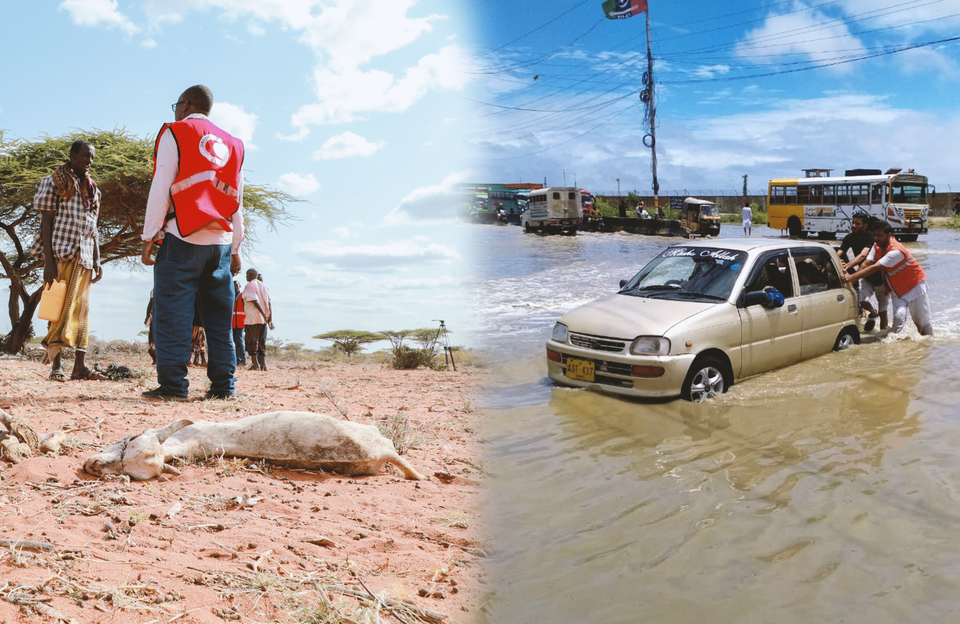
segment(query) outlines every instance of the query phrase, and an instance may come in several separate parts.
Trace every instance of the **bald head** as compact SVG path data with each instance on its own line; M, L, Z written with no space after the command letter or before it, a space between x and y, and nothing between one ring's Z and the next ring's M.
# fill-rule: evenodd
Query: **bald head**
M251 268L246 271L246 280L249 282L255 280L257 277L258 273L256 269Z
M207 87L203 85L194 85L185 90L180 97L180 99L189 103L196 112L206 115L209 115L214 102L212 91Z

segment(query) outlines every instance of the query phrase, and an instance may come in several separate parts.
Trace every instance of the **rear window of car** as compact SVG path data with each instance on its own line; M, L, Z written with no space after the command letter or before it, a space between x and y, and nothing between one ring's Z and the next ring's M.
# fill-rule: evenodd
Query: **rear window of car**
M842 288L842 284L832 259L827 251L819 249L795 249L790 251L794 258L800 290L800 295L807 295Z

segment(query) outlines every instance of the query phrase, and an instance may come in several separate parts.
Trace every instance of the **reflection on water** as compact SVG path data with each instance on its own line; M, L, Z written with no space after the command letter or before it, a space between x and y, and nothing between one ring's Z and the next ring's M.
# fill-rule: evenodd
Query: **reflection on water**
M642 402L553 386L546 382L541 345L554 318L580 301L561 304L551 293L571 293L584 300L610 291L610 285L660 249L646 238L626 250L620 240L583 240L566 256L556 251L552 260L580 270L573 276L546 262L525 276L486 275L478 288L503 306L488 315L489 332L506 322L520 331L514 339L491 337L498 349L500 382L489 390L488 466L493 475L489 504L497 518L490 577L490 598L478 618L496 624L528 622L899 622L925 620L960 610L957 569L960 564L960 429L954 406L960 396L958 332L951 324L960 307L960 289L949 279L960 267L960 237L938 231L917 249L932 290L936 338L890 337L750 379L712 403ZM538 242L513 241L535 255Z

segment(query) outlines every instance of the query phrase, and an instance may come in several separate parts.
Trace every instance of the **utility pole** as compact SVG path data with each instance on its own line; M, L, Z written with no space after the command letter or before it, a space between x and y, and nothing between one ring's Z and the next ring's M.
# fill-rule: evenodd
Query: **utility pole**
M748 195L748 175L744 173L743 178L743 191L744 205L745 207Z
M646 14L646 28L648 69L647 73L648 79L647 85L650 126L650 135L651 139L650 143L653 187L654 197L654 209L659 208L659 185L657 171L657 163L655 129L655 120L656 110L652 54L651 49L650 24L649 13L650 15L650 3L648 0Z
M617 186L617 194L618 196L621 194L620 187L620 179L618 178L616 178Z
M563 168L560 170L562 171L563 179L563 186L566 187L566 178L565 169Z
M576 173L573 173L574 181L574 188L577 188L577 184Z

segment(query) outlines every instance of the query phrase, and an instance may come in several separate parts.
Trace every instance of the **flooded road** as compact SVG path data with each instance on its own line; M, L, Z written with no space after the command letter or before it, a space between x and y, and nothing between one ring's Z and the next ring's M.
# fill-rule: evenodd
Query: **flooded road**
M566 310L616 290L619 279L629 277L673 239L613 234L588 234L570 238L525 236L516 228L477 227L477 289L486 343L499 375L487 398L491 517L495 518L488 600L479 620L499 624L546 622L897 622L960 618L960 530L960 306L960 234L940 229L909 246L927 273L936 336L889 337L746 380L707 405L677 401L641 402L553 386L546 378L543 346L555 320Z

